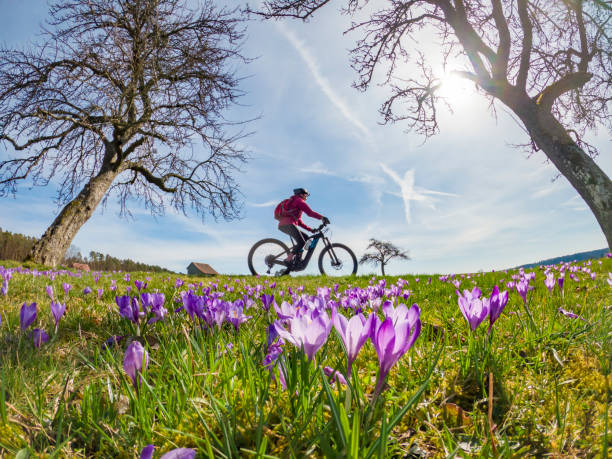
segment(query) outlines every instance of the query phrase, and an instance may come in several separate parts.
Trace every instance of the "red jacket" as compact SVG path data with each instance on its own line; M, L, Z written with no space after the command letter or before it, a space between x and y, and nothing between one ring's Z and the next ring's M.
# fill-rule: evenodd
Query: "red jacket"
M306 213L310 217L318 219L322 219L324 217L322 215L314 211L306 204L305 200L298 195L293 195L287 204L287 209L297 209L296 218L290 216L288 217L282 217L279 221L278 226L293 225L297 225L310 231L312 229L305 224L301 219L302 212Z

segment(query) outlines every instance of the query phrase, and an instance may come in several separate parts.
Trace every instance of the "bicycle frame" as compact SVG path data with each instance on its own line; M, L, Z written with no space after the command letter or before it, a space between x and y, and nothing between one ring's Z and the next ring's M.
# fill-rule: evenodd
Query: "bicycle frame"
M331 242L325 235L321 229L326 225L323 225L318 228L316 233L312 234L306 241L304 246L308 246L308 249L303 259L298 263L279 261L275 263L285 266L292 271L303 271L307 267L320 240L322 240L325 247L331 246ZM338 262L337 258L332 248L329 249L335 262Z

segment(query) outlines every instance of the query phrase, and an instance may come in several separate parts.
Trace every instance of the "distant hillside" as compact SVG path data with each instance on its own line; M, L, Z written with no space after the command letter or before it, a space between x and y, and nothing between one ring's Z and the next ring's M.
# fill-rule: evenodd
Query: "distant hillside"
M535 263L523 265L518 267L526 269L535 267L543 265L554 265L565 262L577 261L581 261L590 259L601 258L605 256L609 251L607 247L602 249L577 253L539 261Z
M149 265L128 259L120 259L94 251L90 252L89 257L81 255L79 249L71 245L60 265L71 267L73 263L87 263L92 270L107 271L115 270L130 271L161 272L173 272L165 268L154 265ZM25 260L25 258L36 241L36 238L6 231L4 231L0 227L0 260L12 260L20 262Z

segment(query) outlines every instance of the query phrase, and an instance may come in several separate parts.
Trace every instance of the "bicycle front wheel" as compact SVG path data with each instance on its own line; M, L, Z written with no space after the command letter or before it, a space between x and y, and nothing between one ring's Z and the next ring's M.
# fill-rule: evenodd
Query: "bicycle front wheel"
M254 275L269 275L274 274L272 271L286 268L280 262L284 261L290 250L283 242L277 239L268 238L259 241L252 247L248 255L248 265L250 272Z
M322 250L319 257L318 264L321 274L331 276L345 276L357 274L357 260L355 255L350 248L342 244L337 243L333 243Z

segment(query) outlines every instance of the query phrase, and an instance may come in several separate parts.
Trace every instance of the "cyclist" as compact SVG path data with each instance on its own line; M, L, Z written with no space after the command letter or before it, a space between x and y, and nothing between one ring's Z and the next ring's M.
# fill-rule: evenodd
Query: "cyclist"
M308 191L303 188L297 188L293 190L294 195L280 204L284 207L278 217L279 220L278 229L284 233L289 235L295 243L291 253L288 256L285 261L290 262L297 258L298 260L308 236L308 235L297 228L299 226L313 233L313 229L306 225L301 218L302 212L313 218L319 219L325 224L329 224L330 220L326 217L314 211L306 204L306 200L309 195Z

